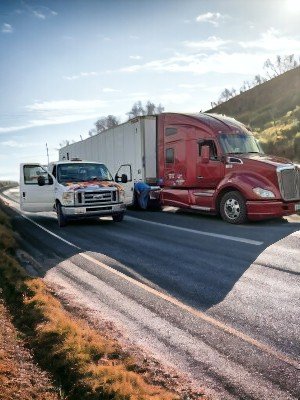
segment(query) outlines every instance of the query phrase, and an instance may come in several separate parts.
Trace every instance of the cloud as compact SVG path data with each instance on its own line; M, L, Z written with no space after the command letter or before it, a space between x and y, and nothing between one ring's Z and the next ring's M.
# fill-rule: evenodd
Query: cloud
M101 90L105 93L112 93L121 92L121 90L111 88L107 87L108 88L104 88Z
M38 143L21 143L14 140L10 140L8 141L0 142L1 145L4 146L15 148L26 148L34 146L38 146L40 144Z
M101 100L75 100L61 100L53 101L37 102L31 105L24 107L29 111L39 111L43 112L56 111L61 111L65 113L71 111L94 110L98 109L102 107L107 103Z
M28 8L36 18L44 20L47 18L54 17L55 17L59 14L55 11L54 11L47 7L42 6L38 7L34 7L34 8L27 5Z
M177 54L171 58L154 60L143 64L136 64L132 66L121 68L120 71L127 73L134 73L142 71L177 73L187 73L202 74L214 72L219 73L253 74L257 73L257 66L263 65L264 62L268 54L257 53L237 52L230 53L222 51L210 55L202 53L190 54Z
M133 60L138 60L142 59L142 57L138 55L132 55L128 57Z
M218 50L228 44L232 42L231 41L222 39L214 36L209 36L206 40L196 41L185 41L183 42L184 46L191 49L204 50L210 50L214 51Z
M141 62L121 68L117 71L127 73L135 73L145 71L163 73L185 73L204 74L208 73L233 74L249 74L254 75L262 71L263 65L267 58L272 58L278 54L296 54L300 53L300 36L292 38L285 35L271 27L270 29L258 36L256 40L235 42L212 36L205 40L195 41L186 41L182 43L189 52L175 53L172 57L153 60L145 63Z
M198 16L196 19L196 21L202 23L202 22L209 23L216 27L218 26L220 21L224 20L227 16L221 14L217 12L217 13L208 12Z
M197 89L201 88L202 89L207 87L202 83L199 84L179 84L178 86L179 88L190 89Z
M3 23L1 31L6 34L11 33L13 32L13 28L12 25L11 25L7 23Z
M36 10L34 10L33 13L34 16L40 19L44 19L42 20L46 19L46 15L41 12L40 12Z
M35 127L66 124L81 121L93 119L99 117L100 110L104 108L107 104L106 102L99 100L85 100L81 101L75 100L59 100L57 101L51 101L39 102L26 106L25 108L28 113L28 122L22 125L16 126L0 127L0 134L23 130Z
M240 46L245 49L260 49L283 54L298 53L300 52L300 39L283 36L283 34L277 30L271 27L270 29L260 35L260 36L257 40L245 42L239 42Z
M67 76L62 77L67 80L76 80L81 78L86 77L98 76L98 73L93 71L91 72L81 72L77 75Z

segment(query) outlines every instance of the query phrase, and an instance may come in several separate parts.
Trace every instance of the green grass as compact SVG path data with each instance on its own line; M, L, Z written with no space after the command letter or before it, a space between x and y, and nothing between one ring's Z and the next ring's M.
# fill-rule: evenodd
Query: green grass
M300 163L300 67L298 67L251 89L208 111L227 115L233 117L251 127L257 137L260 141L264 150L268 154L272 154L285 157Z

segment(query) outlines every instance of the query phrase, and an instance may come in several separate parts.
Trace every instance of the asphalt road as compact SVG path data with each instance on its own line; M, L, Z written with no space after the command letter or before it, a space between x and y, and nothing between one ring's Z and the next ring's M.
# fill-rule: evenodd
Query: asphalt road
M97 315L111 321L135 344L144 348L164 363L183 372L198 386L205 387L215 399L237 399L284 400L300 398L300 342L300 216L294 216L284 220L275 220L236 226L229 225L216 217L182 213L169 211L162 212L129 211L123 223L114 223L109 219L94 221L80 221L72 223L60 230L54 214L27 214L23 216L13 211L13 227L22 237L24 247L39 263L38 274L50 282L60 285L61 290ZM16 193L10 191L7 196L14 198Z

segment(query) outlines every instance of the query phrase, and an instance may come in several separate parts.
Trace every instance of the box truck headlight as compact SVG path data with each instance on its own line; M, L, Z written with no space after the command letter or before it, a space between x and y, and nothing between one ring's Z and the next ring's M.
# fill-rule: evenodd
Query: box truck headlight
M275 194L271 191L258 187L253 189L254 193L255 193L262 198L275 198Z
M62 199L62 204L65 206L70 206L74 205L74 192L65 192L64 194L63 192Z
M120 202L124 202L125 200L125 191L123 190L119 190L119 200Z

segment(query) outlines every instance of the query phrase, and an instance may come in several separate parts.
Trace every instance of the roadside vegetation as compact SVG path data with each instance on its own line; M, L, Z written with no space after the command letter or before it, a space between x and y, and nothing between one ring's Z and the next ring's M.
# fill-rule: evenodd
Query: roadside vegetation
M280 75L277 75L271 79L235 96L210 110L209 112L224 114L235 118L251 128L262 145L264 151L268 154L272 154L291 159L296 162L300 162L300 65Z
M40 278L33 278L28 275L15 258L17 244L11 228L9 219L5 213L0 210L0 283L3 296L14 318L14 323L24 336L32 349L39 364L46 370L51 372L61 390L62 398L73 400L144 400L165 400L178 399L179 397L163 388L152 385L146 382L143 376L136 372L136 366L134 360L119 347L118 343L103 336L98 332L89 327L85 321L72 317L50 291ZM4 373L0 368L0 383Z

